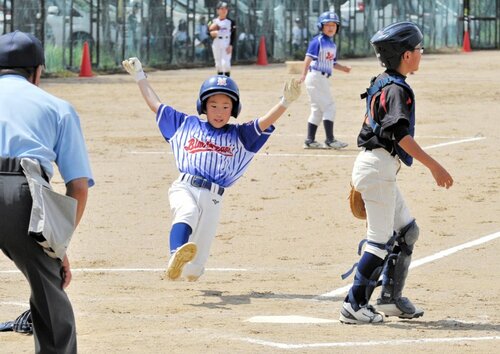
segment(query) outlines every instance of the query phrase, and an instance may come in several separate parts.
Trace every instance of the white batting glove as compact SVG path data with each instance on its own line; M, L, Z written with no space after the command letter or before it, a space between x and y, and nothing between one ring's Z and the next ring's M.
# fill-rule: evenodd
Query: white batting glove
M146 79L146 75L142 69L142 65L140 61L137 57L133 57L122 61L122 64L125 69L129 74L133 76L136 82L140 81L141 80Z
M287 107L300 96L301 92L301 84L300 80L297 80L293 78L285 82L283 90L283 95L280 102L284 107Z

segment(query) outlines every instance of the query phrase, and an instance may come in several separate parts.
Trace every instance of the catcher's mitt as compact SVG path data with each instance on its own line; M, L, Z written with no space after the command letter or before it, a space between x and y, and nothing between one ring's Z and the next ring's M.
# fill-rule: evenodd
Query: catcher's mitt
M350 208L353 215L355 217L359 219L365 220L366 218L366 212L365 205L360 192L357 191L351 183L351 189L349 194Z
M14 321L13 327L13 331L24 334L33 334L33 328L31 314L31 312L32 311L28 310L24 312Z

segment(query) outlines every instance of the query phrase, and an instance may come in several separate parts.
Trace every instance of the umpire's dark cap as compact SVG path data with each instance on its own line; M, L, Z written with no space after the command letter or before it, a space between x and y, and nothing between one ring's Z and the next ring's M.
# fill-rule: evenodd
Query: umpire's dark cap
M44 52L42 44L39 39L29 33L27 33L16 30L16 31L4 34L0 36L0 67L13 68L22 68L37 67L40 65L45 65Z
M219 1L217 5L217 9L224 8L228 8L228 6L229 6L227 2L223 1Z

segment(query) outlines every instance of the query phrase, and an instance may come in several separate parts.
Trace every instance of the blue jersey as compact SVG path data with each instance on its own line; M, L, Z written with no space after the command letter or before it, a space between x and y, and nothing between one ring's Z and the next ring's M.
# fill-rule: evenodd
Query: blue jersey
M55 162L65 183L80 178L87 178L89 187L94 183L85 142L82 133L78 115L70 104L46 92L19 75L5 75L0 77L0 156L5 157L32 158L38 160L49 178L53 177L54 171L52 163Z
M162 135L171 145L177 167L180 172L202 177L225 188L235 183L242 175L255 155L265 143L274 129L273 125L264 131L259 128L257 119L243 124L230 124L218 129L213 127L206 121L196 116L189 116L166 105L161 105L156 116L158 126Z
M337 61L336 49L336 45L332 37L329 37L321 33L311 39L308 48L306 55L312 58L313 60L310 66L310 70L315 70L332 76L333 68Z

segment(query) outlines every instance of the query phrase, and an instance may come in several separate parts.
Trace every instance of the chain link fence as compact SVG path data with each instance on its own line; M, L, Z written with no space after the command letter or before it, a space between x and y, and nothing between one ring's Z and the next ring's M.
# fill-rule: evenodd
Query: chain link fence
M79 69L83 42L89 43L92 64L95 70L112 72L119 69L123 57L138 56L146 65L162 68L213 66L211 43L206 24L216 16L216 0L0 0L0 34L17 29L35 34L44 43L48 73ZM499 48L500 19L500 0L318 0L229 0L230 7L229 17L237 22L236 42L233 51L233 62L243 64L256 62L260 40L265 39L268 61L303 60L309 39L318 32L316 23L318 15L325 11L334 10L341 18L341 29L336 39L341 57L360 57L373 55L368 39L379 29L393 22L406 20L415 22L423 31L426 51L461 50L465 29L470 33L472 49Z

